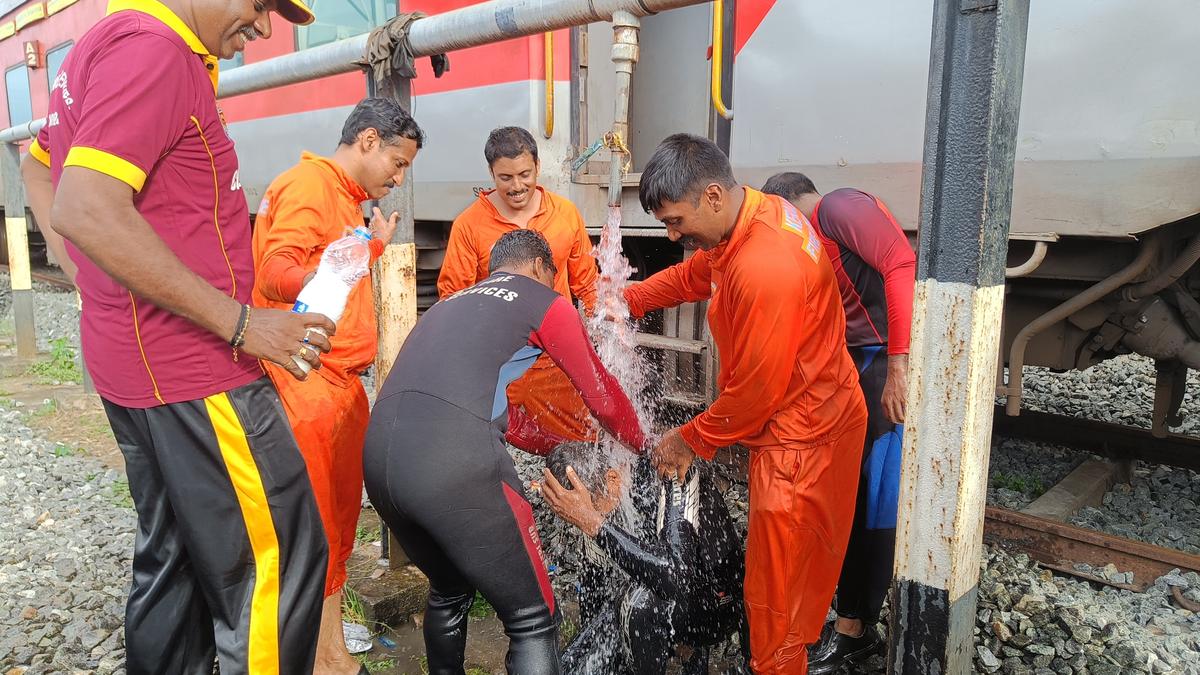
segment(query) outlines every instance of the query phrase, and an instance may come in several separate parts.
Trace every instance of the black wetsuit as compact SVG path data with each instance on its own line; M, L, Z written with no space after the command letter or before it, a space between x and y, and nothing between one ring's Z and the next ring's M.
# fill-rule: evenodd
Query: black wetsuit
M503 440L507 419L506 386L522 374L544 350L578 387L586 404L600 424L629 446L640 449L643 441L636 414L624 393L596 357L575 308L565 298L528 277L499 273L436 304L423 316L405 342L374 406L364 449L365 484L372 502L411 560L430 578L430 593L423 627L430 675L462 674L468 613L477 589L494 607L511 641L506 663L509 673L536 675L560 673L554 600L531 509Z
M574 675L606 675L612 673L636 675L658 675L664 672L677 644L691 647L695 654L683 663L683 675L708 673L707 648L720 642L744 626L742 600L744 565L742 548L721 495L700 467L692 468L685 484L658 481L646 463L639 463L635 483L658 485L656 518L646 520L635 535L607 520L594 541L587 540L580 586L581 630L562 657L564 672ZM598 561L595 548L607 559Z

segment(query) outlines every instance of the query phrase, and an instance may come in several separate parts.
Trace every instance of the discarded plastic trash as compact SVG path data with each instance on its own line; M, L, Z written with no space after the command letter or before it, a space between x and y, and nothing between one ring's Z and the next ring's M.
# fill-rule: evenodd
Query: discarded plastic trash
M352 654L364 653L370 650L372 646L370 632L366 627L362 625L343 621L343 627L344 641L349 652Z
M395 649L397 645L395 641L392 640L386 636L380 636L377 640L381 646L385 648L390 650Z

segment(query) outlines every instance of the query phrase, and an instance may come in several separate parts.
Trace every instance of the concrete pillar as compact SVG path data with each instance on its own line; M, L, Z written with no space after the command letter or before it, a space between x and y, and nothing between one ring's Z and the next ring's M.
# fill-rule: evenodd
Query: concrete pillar
M1000 335L1015 148L1029 8L1027 0L935 0L927 112L908 409L900 498L888 673L961 674L970 672L995 386L996 358Z

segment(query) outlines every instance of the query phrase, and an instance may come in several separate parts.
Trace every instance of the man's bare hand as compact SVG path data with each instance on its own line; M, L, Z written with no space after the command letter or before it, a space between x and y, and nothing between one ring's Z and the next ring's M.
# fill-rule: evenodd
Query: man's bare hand
M895 424L904 424L906 416L906 400L908 388L907 383L908 358L906 354L888 356L888 370L881 400L885 417Z
M249 355L274 363L284 368L300 381L308 376L292 360L293 355L298 355L315 369L321 366L320 355L329 351L330 345L328 337L335 333L335 324L327 317L318 313L297 313L285 310L252 308L246 329L242 350ZM322 330L324 335L314 328Z
M567 467L567 477L574 489L568 489L561 484L548 469L543 469L544 480L540 484L533 482L534 489L539 490L547 503L555 514L574 525L590 537L596 537L604 521L604 517L594 505L591 495L578 476L573 467Z
M385 245L389 243L394 235L398 223L399 213L394 211L386 220L378 207L373 207L373 217L370 224L370 229L373 238L379 240Z
M682 437L678 427L675 427L666 432L652 451L651 460L660 475L665 478L682 479L687 473L696 457L695 453Z

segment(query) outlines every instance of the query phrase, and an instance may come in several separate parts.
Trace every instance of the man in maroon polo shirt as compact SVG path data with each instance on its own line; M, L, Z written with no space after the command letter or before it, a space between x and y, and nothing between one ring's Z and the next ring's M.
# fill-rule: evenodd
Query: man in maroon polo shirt
M253 280L250 227L234 146L223 125L215 98L219 58L230 58L250 40L271 35L271 11L294 23L309 23L313 16L302 0L110 0L107 16L79 39L53 84L47 122L24 165L31 189L53 191L50 225L67 239L83 303L81 328L84 356L122 452L139 521L125 629L128 673L210 673L217 655L223 672L279 675L311 672L322 599L327 547L304 464L275 391L259 364L260 357L303 375L291 360L296 354L316 367L329 342L311 327L333 332L333 324L320 315L248 307Z

